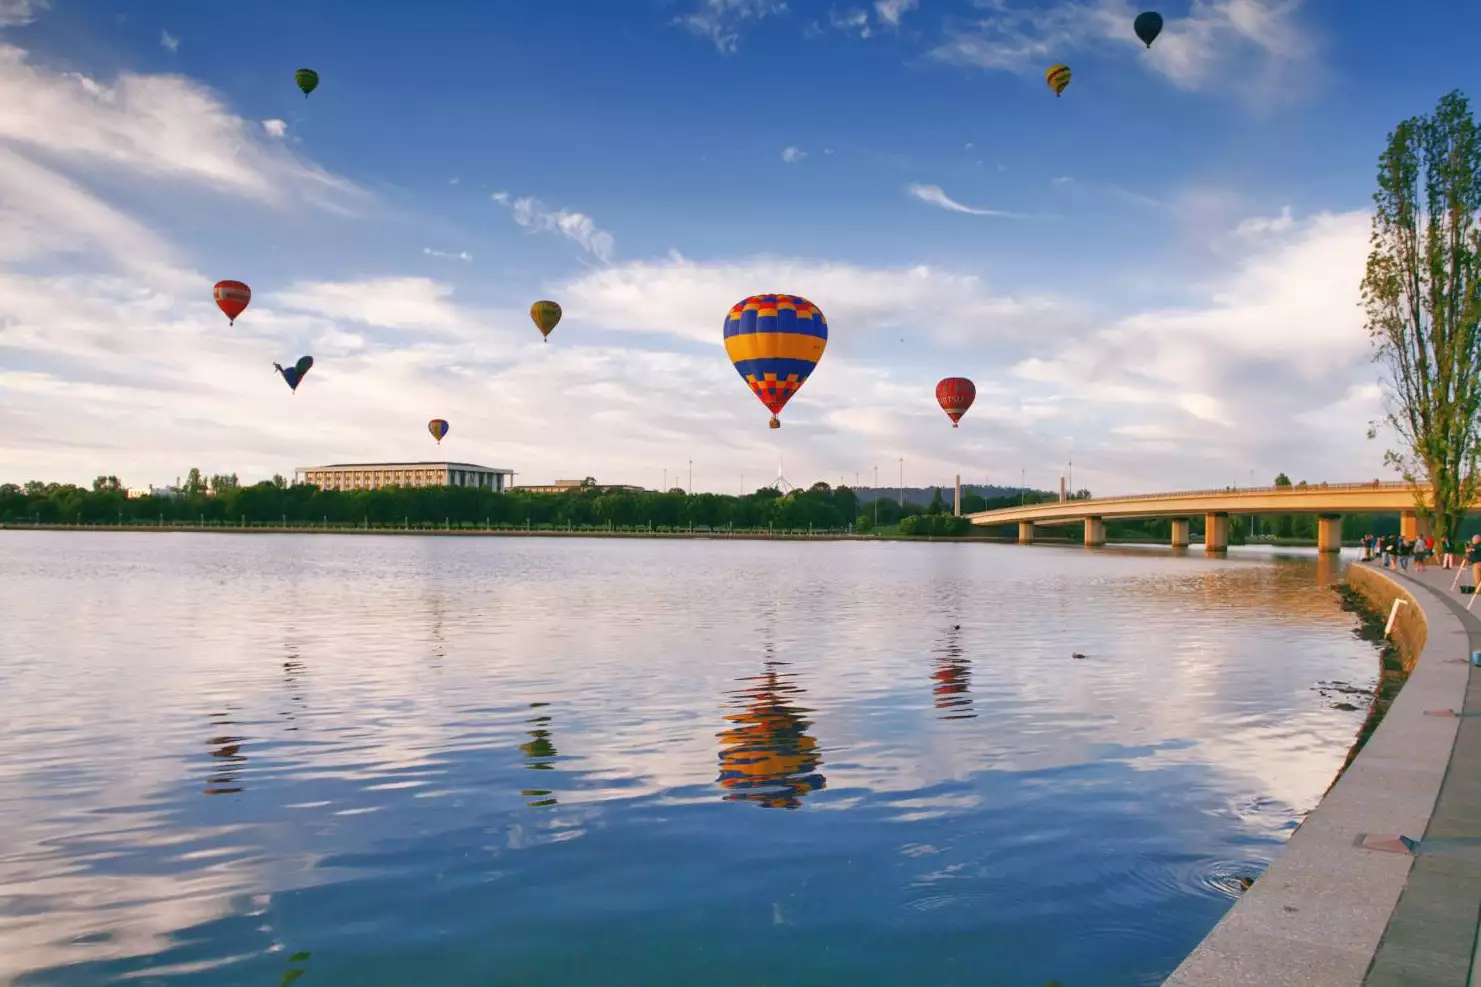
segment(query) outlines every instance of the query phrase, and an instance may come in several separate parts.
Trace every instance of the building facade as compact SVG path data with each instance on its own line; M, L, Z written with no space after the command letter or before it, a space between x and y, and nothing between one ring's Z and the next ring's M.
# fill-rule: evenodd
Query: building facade
M514 471L464 463L446 462L417 462L407 463L334 464L296 469L294 482L311 484L325 490L371 490L392 487L417 487L444 486L471 487L502 492L508 489Z

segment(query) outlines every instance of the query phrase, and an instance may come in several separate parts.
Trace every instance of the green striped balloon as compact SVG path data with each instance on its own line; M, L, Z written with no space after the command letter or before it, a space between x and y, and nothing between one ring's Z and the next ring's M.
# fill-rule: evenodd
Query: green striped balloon
M306 98L318 85L319 79L317 72L311 69L300 69L295 72L295 79L298 86L303 92Z

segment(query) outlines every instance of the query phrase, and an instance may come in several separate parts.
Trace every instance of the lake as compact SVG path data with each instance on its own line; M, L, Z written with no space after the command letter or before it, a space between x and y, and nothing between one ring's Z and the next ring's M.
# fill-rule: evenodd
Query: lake
M0 561L0 982L67 987L103 984L298 987L927 985L1111 987L1158 984L1216 923L1333 780L1366 712L1366 698L1320 694L1318 682L1373 686L1378 660L1328 587L1338 564L1309 555L1236 550L1224 561L1169 550L895 542L786 543L473 537L1 532Z

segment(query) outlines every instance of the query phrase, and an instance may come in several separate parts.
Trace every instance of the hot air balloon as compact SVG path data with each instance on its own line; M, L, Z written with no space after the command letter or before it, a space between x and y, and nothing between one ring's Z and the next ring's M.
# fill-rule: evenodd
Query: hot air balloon
M214 284L213 293L217 305L229 319L229 323L234 325L234 319L240 315L251 302L251 288L246 284L238 281L224 280Z
M535 302L531 307L529 314L547 342L549 335L561 320L562 312L560 305L552 301L544 300Z
M314 363L312 356L306 356L300 358L295 365L285 368L278 364L274 363L276 369L283 377L294 393L304 377Z
M434 419L428 422L428 430L437 441L439 445L450 429L449 423L441 419Z
M738 372L772 414L769 427L780 428L779 414L790 399L807 380L823 354L828 336L826 319L819 309L804 298L787 294L764 294L746 298L732 307L725 320L723 332L727 354Z
M1071 69L1067 66L1062 64L1051 67L1046 73L1046 80L1048 84L1054 91L1057 97L1061 95L1064 90L1070 83L1072 75Z
M941 407L951 419L954 427L959 427L960 418L968 411L975 399L976 392L974 383L970 379L959 377L950 377L940 381L936 387L936 398Z
M1153 42L1161 32L1163 27L1163 18L1159 13L1150 11L1139 14L1134 21L1134 30L1136 34L1146 45L1149 50Z
M319 85L319 77L317 72L311 69L300 69L295 72L295 80L298 86L303 92L306 98Z

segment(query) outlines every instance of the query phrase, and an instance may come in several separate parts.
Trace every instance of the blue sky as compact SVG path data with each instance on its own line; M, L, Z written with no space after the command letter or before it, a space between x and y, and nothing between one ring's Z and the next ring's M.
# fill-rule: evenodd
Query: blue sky
M317 462L429 456L428 417L452 421L447 456L516 469L532 482L583 475L653 485L693 457L697 488L733 490L741 473L837 478L907 458L907 483L945 482L953 472L1049 485L1072 456L1078 484L1103 492L1226 484L1283 470L1332 481L1380 476L1382 445L1362 438L1379 400L1357 304L1375 159L1386 131L1453 88L1474 89L1481 12L1438 0L1393 5L1351 0L1179 0L1159 6L1168 27L1149 52L1130 33L1137 6L1123 0L884 0L860 4L725 0L435 4L427 13L340 3L249 5L0 0L0 82L10 94L0 120L0 479L85 479L110 471L132 484L169 480L191 465L255 478ZM806 295L828 314L833 333L823 362L774 431L720 348L723 312L746 294L783 290ZM955 432L932 400L936 379L972 376L981 396ZM232 329L210 304L209 284L224 277L250 282L255 302ZM524 310L541 296L562 301L567 318L543 347ZM319 362L296 396L270 370L304 351ZM1051 63L1070 63L1076 78L1059 100L1042 80ZM320 71L322 86L305 101L291 77L303 65Z

